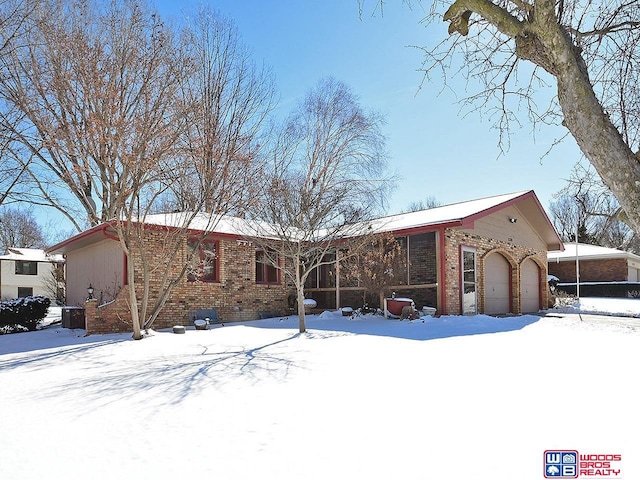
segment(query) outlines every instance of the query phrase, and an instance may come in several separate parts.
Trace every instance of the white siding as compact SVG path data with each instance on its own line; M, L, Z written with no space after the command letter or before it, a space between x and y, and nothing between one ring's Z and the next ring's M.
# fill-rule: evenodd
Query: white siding
M51 276L54 266L48 262L37 262L37 275L21 275L15 273L15 260L0 260L0 299L3 300L18 298L18 287L33 288L33 296L43 296L55 300L53 293L48 291L45 283Z

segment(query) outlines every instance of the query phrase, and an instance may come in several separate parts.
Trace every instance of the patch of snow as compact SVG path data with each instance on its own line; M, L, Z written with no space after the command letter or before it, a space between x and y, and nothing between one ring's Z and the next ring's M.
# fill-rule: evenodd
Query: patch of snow
M36 332L0 336L0 403L5 411L0 438L0 470L6 479L64 478L68 480L207 478L278 480L344 478L388 479L433 478L488 480L538 479L543 477L543 452L550 449L574 449L582 453L623 455L621 478L640 479L640 417L637 413L636 367L640 358L640 321L630 319L581 321L575 313L584 310L640 312L640 299L584 299L568 313L555 310L545 317L532 315L498 318L483 315L426 317L413 321L388 320L377 314L343 318L340 310L307 316L307 333L299 334L296 315L234 324L174 335L170 329L154 332L141 341L131 340L131 334L83 336L72 330L53 326ZM37 455L28 454L29 448L37 448Z
M305 298L303 302L305 307L314 308L317 306L317 302L313 299L309 298Z
M563 313L571 313L594 314L627 317L640 317L640 299L632 298L614 298L592 297L582 297L571 305L554 309L553 311Z

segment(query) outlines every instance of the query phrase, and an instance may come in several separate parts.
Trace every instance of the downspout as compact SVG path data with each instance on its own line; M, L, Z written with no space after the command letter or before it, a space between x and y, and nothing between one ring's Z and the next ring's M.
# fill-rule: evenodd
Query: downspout
M440 315L447 314L446 301L446 266L445 243L445 227L440 227L439 232L439 251L440 267L439 278L437 283L439 292L440 302L439 300L440 306L439 311Z
M340 299L340 250L336 248L336 265L335 269L336 273L336 295L335 293L336 301L336 309L340 309L341 308Z

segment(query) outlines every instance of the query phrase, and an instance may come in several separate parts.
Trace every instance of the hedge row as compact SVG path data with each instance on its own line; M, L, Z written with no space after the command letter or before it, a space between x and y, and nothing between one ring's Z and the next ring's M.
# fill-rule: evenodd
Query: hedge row
M37 296L33 297L28 297L5 301L0 302L0 333L18 331L22 330L35 331L39 323L46 315L51 302L49 298Z

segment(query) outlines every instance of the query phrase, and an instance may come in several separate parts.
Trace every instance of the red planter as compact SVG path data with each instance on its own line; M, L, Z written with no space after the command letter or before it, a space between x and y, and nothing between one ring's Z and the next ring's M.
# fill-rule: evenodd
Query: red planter
M387 298L386 301L387 307L387 311L393 315L400 316L402 312L402 308L405 306L410 306L413 304L413 300L408 298Z

